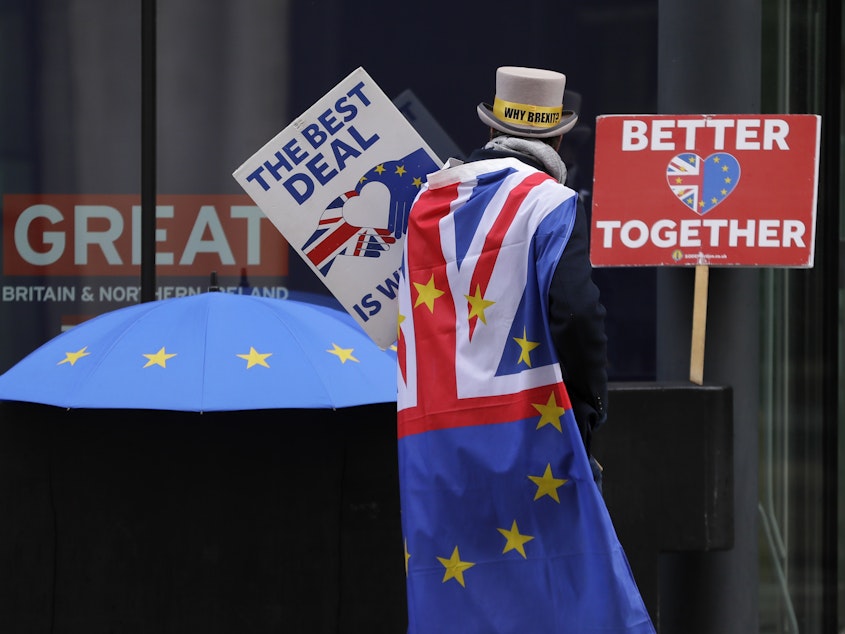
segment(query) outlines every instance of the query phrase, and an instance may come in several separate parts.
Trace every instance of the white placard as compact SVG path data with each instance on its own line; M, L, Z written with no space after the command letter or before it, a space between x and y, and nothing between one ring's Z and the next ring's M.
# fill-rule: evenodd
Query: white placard
M332 293L380 347L386 348L396 341L398 311L396 294L409 209L427 176L441 167L441 161L363 68L358 68L248 159L232 175Z

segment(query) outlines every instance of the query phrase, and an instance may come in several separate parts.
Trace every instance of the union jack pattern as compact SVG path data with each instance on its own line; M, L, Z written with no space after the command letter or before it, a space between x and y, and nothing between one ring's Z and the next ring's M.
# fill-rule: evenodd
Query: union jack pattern
M670 161L667 167L667 180L671 189L680 200L694 211L698 210L699 193L703 183L703 175L700 169L699 157L693 153L675 155Z
M550 278L571 233L576 211L576 194L544 174L512 158L470 163L432 174L413 206L404 255L404 277L399 289L398 392L400 483L408 592L409 632L448 632L654 633L593 477L572 412L546 319Z

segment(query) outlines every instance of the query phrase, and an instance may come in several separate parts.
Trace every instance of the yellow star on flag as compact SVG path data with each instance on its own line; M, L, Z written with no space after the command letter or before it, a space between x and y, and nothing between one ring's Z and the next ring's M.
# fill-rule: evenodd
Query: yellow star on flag
M414 309L421 304L425 304L429 308L430 312L434 313L434 304L435 300L443 295L444 291L437 289L434 280L434 275L432 274L429 280L426 284L421 284L414 281L414 285L418 293L418 296L414 305Z
M398 314L397 323L397 342L401 337L401 324L405 321L406 317L400 313Z
M65 352L66 356L64 359L57 363L57 365L68 363L73 366L80 358L90 355L90 353L86 352L88 346L84 346L83 348L75 352Z
M404 552L405 568L405 572L407 578L408 570L408 563L411 556L407 548L407 539L405 539L404 542Z
M537 342L527 341L527 335L526 328L524 328L523 337L521 338L513 338L521 348L520 355L517 364L524 362L529 367L531 368L530 351L541 345Z
M354 348L349 348L347 349L341 348L336 344L332 342L333 350L326 350L326 352L336 355L344 365L347 360L358 362L360 361L352 355Z
M413 186L420 188L422 184L422 179L419 177L414 177L413 181L412 182Z
M382 164L378 164L374 169L374 171L378 173L379 175L383 173L385 170L384 165Z
M169 354L165 352L165 347L162 347L156 354L145 354L141 355L148 359L147 363L142 367L146 368L154 365L158 365L166 369L166 361L171 358L176 356L176 353Z
M462 587L465 587L463 572L476 564L462 561L460 559L458 547L456 546L450 558L445 558L437 557L438 561L446 568L442 582L444 583L450 579L454 579L458 581Z
M401 176L405 174L406 173L406 169L402 165L398 165L396 168L395 173Z
M546 404L544 405L532 403L532 405L541 415L536 430L548 424L552 424L559 432L562 432L560 417L566 412L565 408L558 406L556 402L555 392L552 392Z
M248 369L256 365L260 365L268 368L270 367L266 360L273 353L259 353L251 345L249 354L238 354L235 356L247 360L247 369Z
M554 478L551 469L550 464L548 464L542 477L536 476L528 476L528 478L538 486L534 499L535 501L546 495L552 498L560 504L557 489L565 484L569 480Z
M525 543L535 538L529 535L520 534L518 528L516 520L514 520L510 530L501 528L496 529L507 539L506 544L502 552L503 554L513 550L515 550L519 552L523 558L527 558L524 547Z
M481 292L480 285L476 285L475 296L465 295L464 296L470 304L470 310L468 318L478 317L486 325L485 309L496 303L494 301L486 300L482 297Z

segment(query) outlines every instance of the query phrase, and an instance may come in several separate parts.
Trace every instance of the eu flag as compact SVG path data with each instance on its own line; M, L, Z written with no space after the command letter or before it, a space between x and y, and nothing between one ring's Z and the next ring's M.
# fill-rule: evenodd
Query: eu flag
M399 386L398 390L400 481L409 613L409 633L449 634L654 633L652 626L593 476L573 415L546 321L550 278L569 237L575 217L576 194L544 174L510 158L466 164L430 175L410 214L399 306Z

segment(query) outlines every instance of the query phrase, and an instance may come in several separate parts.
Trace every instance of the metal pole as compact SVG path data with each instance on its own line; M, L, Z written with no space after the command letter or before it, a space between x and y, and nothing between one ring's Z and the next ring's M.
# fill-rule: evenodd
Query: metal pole
M142 230L141 235L141 302L154 301L156 288L155 269L155 240L156 172L156 0L142 0L141 36L141 191Z
M828 78L823 96L822 111L822 144L820 192L824 214L819 233L822 244L817 251L821 257L821 270L816 273L821 284L819 293L821 297L823 342L822 363L822 405L823 411L822 451L823 484L821 494L823 524L822 531L822 632L839 632L837 593L840 583L838 565L841 534L838 529L839 473L838 459L840 424L842 413L839 409L839 387L840 321L841 317L840 296L842 281L840 277L842 258L839 195L842 154L840 142L842 132L841 127L842 99L839 87L842 75L842 3L835 0L828 0L825 5L825 73Z

